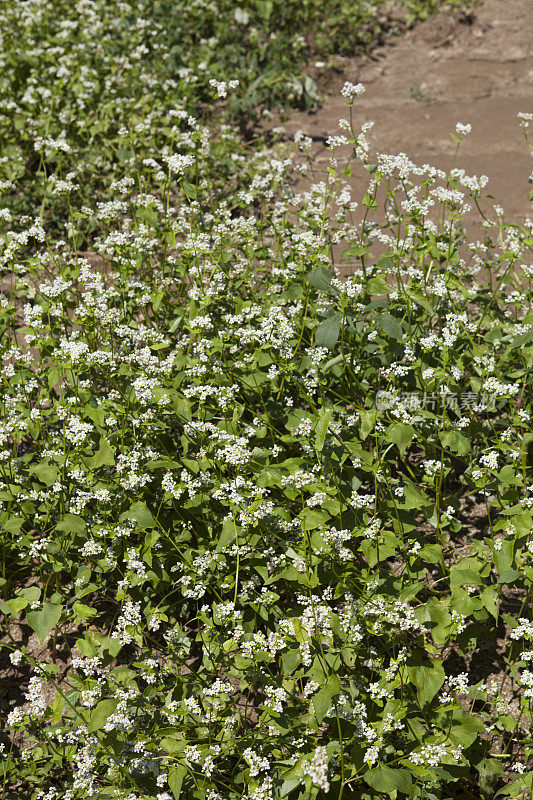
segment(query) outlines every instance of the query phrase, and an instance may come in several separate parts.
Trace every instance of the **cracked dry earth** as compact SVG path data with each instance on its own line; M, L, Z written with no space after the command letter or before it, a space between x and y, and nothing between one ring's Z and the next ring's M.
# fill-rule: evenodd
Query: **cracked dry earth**
M336 59L327 64L316 63L312 73L323 95L321 106L315 113L294 113L284 127L288 138L299 130L312 137L313 180L324 179L330 154L325 142L328 136L341 133L337 121L348 114L340 90L344 81L361 82L366 86L366 93L355 102L354 115L356 131L361 123L372 120L375 124L368 136L372 152L405 153L417 164L429 163L444 169L450 169L456 145L450 136L457 122L472 124L472 132L462 143L456 164L469 174L490 176L486 191L504 208L506 221L520 223L527 217L533 217L533 204L528 196L531 189L528 179L532 171L533 161L517 120L517 112L533 112L533 0L487 0L478 6L470 19L453 12L438 14L363 58ZM357 162L351 180L355 199L361 199L368 175ZM479 232L479 215L475 208L471 213L472 229Z

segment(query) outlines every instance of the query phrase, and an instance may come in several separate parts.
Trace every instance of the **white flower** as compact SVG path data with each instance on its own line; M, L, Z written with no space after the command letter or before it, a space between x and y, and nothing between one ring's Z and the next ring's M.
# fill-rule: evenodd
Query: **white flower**
M357 97L363 94L365 90L365 86L360 83L354 84L348 81L344 83L344 84L341 90L341 95L346 98L350 101L353 101Z
M458 135L463 136L467 135L471 133L472 127L469 123L465 124L458 122L456 125L456 132Z
M529 122L533 120L533 113L523 112L518 112L517 117L518 117L520 126L523 130L527 130L529 126Z
M247 748L243 753L243 757L249 766L250 777L254 777L263 771L268 771L270 768L270 763L268 759L259 755L251 748Z
M327 778L328 762L327 752L325 746L318 746L315 751L310 761L304 767L305 773L311 778L312 782L326 793L329 792L330 784Z
M21 650L16 650L12 652L11 652L9 657L12 665L16 666L20 664L23 658L23 654Z

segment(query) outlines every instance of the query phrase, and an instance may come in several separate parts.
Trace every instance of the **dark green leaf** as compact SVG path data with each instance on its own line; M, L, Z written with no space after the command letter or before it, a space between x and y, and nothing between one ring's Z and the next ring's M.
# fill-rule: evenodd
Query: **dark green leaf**
M104 437L101 437L100 441L100 445L98 450L93 457L89 459L89 465L91 469L96 469L104 465L112 466L115 462L114 455L115 451Z
M331 708L333 695L341 693L341 683L339 677L336 675L332 675L327 682L313 697L312 702L318 722L321 723L329 709Z
M322 451L327 431L332 415L332 411L328 408L321 416L316 426L315 433L315 447L318 452Z
M54 466L42 463L34 466L30 469L30 473L35 475L39 480L47 486L52 486L54 483L58 475L58 469Z
M374 428L376 424L378 415L377 410L371 409L372 410L364 411L360 412L360 432L361 440L364 441Z
M77 533L83 533L85 530L85 523L82 517L72 514L66 513L63 518L56 526L56 530Z

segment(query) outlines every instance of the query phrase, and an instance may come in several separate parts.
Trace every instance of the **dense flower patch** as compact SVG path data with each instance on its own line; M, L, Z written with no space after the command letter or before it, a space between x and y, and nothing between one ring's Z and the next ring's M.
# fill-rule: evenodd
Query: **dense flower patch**
M136 180L116 177L113 203L70 209L65 242L49 236L41 218L4 226L1 267L7 279L1 305L2 417L0 432L4 642L22 697L8 715L2 767L7 798L254 798L450 798L502 794L525 797L531 786L531 588L533 577L531 450L533 315L531 309L533 225L509 227L491 210L483 241L470 241L461 223L467 207L482 196L486 181L453 169L449 174L384 153L370 166L366 133L343 121L336 144L348 143L354 151L344 170L332 154L328 181L296 194L291 159L271 153L258 160L232 206L214 194L196 165L212 153L200 121L184 113L176 116L173 145L140 163ZM354 199L345 180L354 157L369 168L368 192ZM90 219L95 235L93 253L79 252L80 228ZM343 91L350 108L363 87L347 85ZM45 646L43 653L24 637L29 628ZM183 144L200 138L200 155ZM331 258L342 247L343 271ZM472 505L480 524L468 524Z

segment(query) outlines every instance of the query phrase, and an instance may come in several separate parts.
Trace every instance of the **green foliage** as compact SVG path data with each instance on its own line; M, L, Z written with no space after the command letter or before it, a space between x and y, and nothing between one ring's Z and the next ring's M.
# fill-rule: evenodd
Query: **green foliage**
M93 217L100 232L93 267L79 253L36 228L20 238L5 227L2 262L12 286L1 308L4 416L2 468L3 610L9 631L27 624L47 649L44 657L8 638L14 667L33 670L27 701L7 716L14 744L5 779L48 791L61 784L73 796L155 798L166 786L173 797L314 797L328 789L331 796L440 798L463 790L520 794L528 779L530 701L522 689L519 717L503 700L506 681L529 687L532 500L528 474L532 396L528 350L513 345L533 324L521 268L533 244L529 228L500 229L502 248L487 241L466 247L453 222L462 214L458 190L445 188L462 176L419 173L401 157L378 162L368 189L378 210L391 193L398 207L419 180L419 195L439 199L439 223L431 223L414 205L379 231L389 253L376 259L373 220L355 226L340 217L324 226L323 208L344 188L342 175L302 196L289 193L291 162L258 161L240 215L204 213L212 184L200 178L194 200L176 203L169 187L172 169L194 170L168 160L168 172L151 178L161 202L146 202L125 184L120 222ZM450 663L450 654L466 663L500 636L500 619L509 628L499 685ZM510 784L497 756L512 741L524 770ZM350 240L351 274L343 276L330 260L331 244ZM483 526L467 528L468 498L483 506ZM519 611L507 602L509 587L523 599ZM352 133L355 148L364 134Z
M247 152L237 134L220 125L209 79L240 78L226 110L236 120L250 108L288 100L285 77L296 61L344 34L335 24L361 18L357 47L378 34L380 4L261 3L243 4L80 4L59 14L55 3L6 5L2 94L25 108L4 107L2 170L11 179L1 217L0 536L4 667L14 688L3 728L2 796L40 800L104 798L127 800L255 800L331 798L441 800L465 797L526 796L532 785L531 693L533 552L531 335L532 225L487 224L484 242L471 241L463 227L466 200L479 199L482 183L461 173L418 168L405 158L383 156L372 166L362 216L355 223L345 176L353 158L366 159L365 131L345 131L354 149L344 169L331 160L328 181L296 194L292 161L276 151ZM50 193L74 166L79 188ZM339 244L344 252L343 270L331 260ZM419 2L408 10L419 15L436 4ZM36 136L55 140L34 151Z

